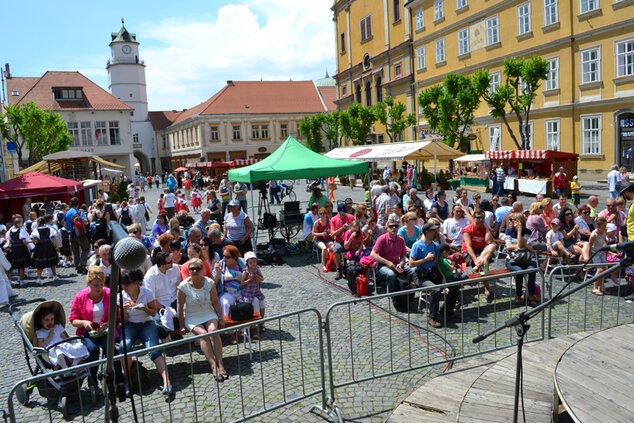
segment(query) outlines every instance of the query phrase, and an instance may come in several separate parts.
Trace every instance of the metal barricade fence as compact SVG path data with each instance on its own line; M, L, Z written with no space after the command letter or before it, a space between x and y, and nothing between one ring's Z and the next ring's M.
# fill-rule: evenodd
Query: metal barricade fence
M148 348L127 352L134 361L131 372L140 383L132 389L139 421L180 421L184 418L195 421L242 422L319 394L322 405L326 403L325 370L323 356L322 316L317 309L308 308L222 329L210 334L194 336ZM30 409L14 407L15 392L27 387L29 393L46 383L46 379L62 377L87 368L104 365L106 360L101 360L28 378L16 383L9 393L7 401L9 421L61 421L62 415L55 407L58 401L48 402L38 395L33 395ZM224 346L223 360L230 377L222 383L213 378L210 365L195 344L212 335L246 331L261 325L267 326L256 341ZM82 421L103 419L105 406L103 398L95 405L91 405L86 389L81 390L81 379L76 386L80 394L68 402L69 413ZM171 381L176 397L174 401L167 400L160 392L161 380L147 354L159 349L166 358ZM117 404L122 421L133 421L130 399ZM143 385L142 369L139 364L150 370L150 386ZM329 410L324 408L323 413L334 419ZM248 347L253 347L251 359ZM118 355L115 360L123 359L123 355Z
M459 314L455 320L456 325L448 323L441 329L435 329L429 325L426 314L412 313L417 310L408 309L407 313L397 312L392 305L392 298L404 295L411 296L420 293L423 303L437 287L427 287L337 302L327 310L325 324L329 388L328 404L342 422L343 416L336 400L335 389L401 373L429 368L447 367L454 361L513 346L516 338L513 331L509 328L508 337L501 334L490 338L480 344L472 344L473 337L494 328L520 311L520 307L512 307L515 296L515 277L523 277L525 282L529 274L540 275L543 287L543 274L534 268L515 272L502 271L478 278L444 284L441 288L459 287ZM486 302L481 284L487 280L498 293L507 289L509 301ZM540 331L529 332L528 342L544 339L544 314L540 316ZM500 319L498 313L506 310L508 318ZM442 292L441 305L446 300L447 294ZM445 322L449 322L449 316L441 316Z
M634 322L634 307L623 308L620 300L622 292L621 283L614 283L608 289L610 295L592 295L593 286L589 285L584 289L564 299L562 303L548 308L547 317L547 337L551 338L570 334L580 330L570 329L581 327L582 331L601 329L621 324ZM550 298L582 268L595 270L612 267L615 263L590 263L583 265L561 265L554 268L548 275L548 297ZM584 278L585 272L570 283L574 284L581 283ZM555 287L556 280L560 286ZM619 278L618 272L615 278Z

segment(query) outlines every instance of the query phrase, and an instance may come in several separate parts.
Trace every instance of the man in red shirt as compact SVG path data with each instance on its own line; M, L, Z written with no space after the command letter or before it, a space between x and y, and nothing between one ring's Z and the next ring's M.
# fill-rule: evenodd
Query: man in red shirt
M350 223L355 220L354 216L347 213L346 206L344 203L338 205L338 214L331 219L330 224L330 232L334 239L333 252L336 267L337 271L335 279L339 279L343 278L343 275L341 267L341 254L345 252L344 241L345 233Z
M475 271L482 269L485 261L489 264L496 248L492 232L484 221L485 214L483 210L479 210L474 213L475 221L463 229L463 239L461 252L467 262L467 266L473 266ZM493 299L494 295L490 288L489 281L483 282L487 299Z
M553 176L552 181L553 187L558 198L563 192L565 194L568 187L570 183L565 172L563 167L560 167L558 172Z

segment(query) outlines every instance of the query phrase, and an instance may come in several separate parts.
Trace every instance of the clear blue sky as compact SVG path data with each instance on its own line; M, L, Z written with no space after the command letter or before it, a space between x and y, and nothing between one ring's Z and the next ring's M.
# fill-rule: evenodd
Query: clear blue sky
M335 72L335 45L331 8L333 0L272 0L156 2L115 0L110 2L58 1L4 1L0 57L1 64L9 63L13 76L40 76L48 70L78 70L107 90L108 81L105 66L110 54L110 33L119 31L122 17L129 32L136 33L140 46L140 56L145 60L150 110L159 110L188 108L204 101L225 85L226 80L284 80L319 79L328 70L331 75Z

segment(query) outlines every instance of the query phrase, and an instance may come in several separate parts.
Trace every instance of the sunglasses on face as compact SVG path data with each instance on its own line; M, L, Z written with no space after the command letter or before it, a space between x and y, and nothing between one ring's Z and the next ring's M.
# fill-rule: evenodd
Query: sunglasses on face
M173 263L173 261L168 261L170 262L166 262L165 265L172 265Z
M230 255L224 255L222 256L226 259L231 259L234 258Z
M399 225L397 224L391 224L393 225L388 225L388 228L398 228Z
M580 213L584 214L590 214L590 212L588 211L584 211Z
M190 272L200 271L203 269L200 267L189 267Z
M608 204L605 206L610 207L615 207L615 204Z
M572 216L572 213L567 213L563 216Z

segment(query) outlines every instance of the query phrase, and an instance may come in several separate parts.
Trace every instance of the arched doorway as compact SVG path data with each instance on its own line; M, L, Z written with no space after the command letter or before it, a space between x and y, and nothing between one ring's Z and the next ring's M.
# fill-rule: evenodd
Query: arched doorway
M634 109L632 108L618 110L614 115L615 119L615 137L616 151L620 151L620 156L617 157L618 166L625 166L628 172L634 172Z
M133 156L134 154L134 162L135 170L141 173L145 174L151 171L148 158L142 153L138 151L134 151Z

